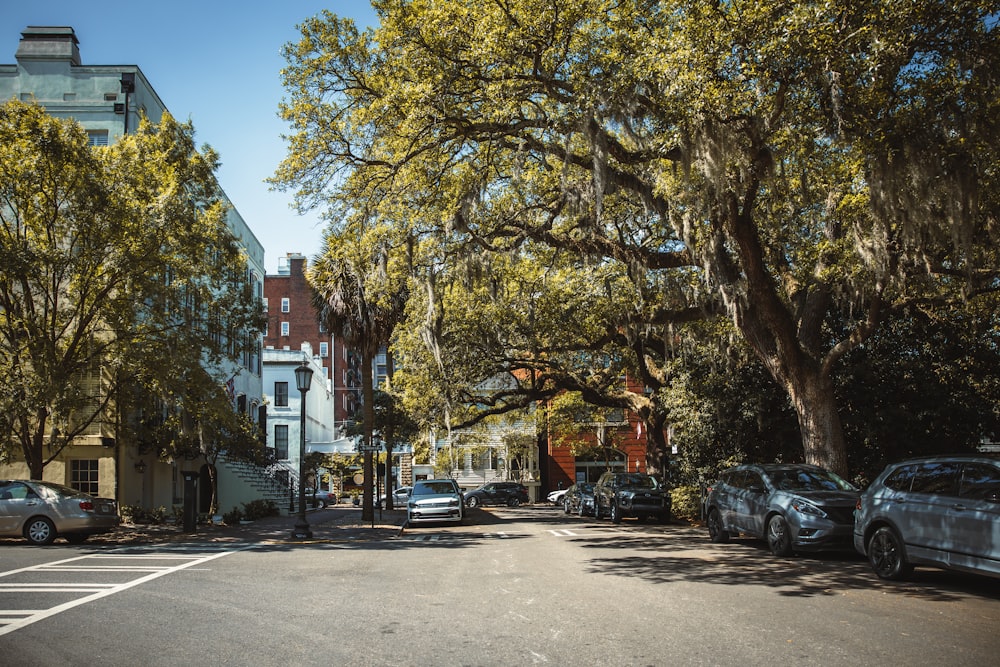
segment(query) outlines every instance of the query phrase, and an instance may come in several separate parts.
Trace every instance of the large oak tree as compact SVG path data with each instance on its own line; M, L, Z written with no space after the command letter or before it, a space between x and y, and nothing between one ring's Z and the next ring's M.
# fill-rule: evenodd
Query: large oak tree
M867 340L894 309L968 300L996 288L998 85L1000 50L996 17L983 2L922 0L904 3L714 2L635 0L377 0L380 27L360 34L352 23L327 13L301 25L302 39L286 49L285 83L292 96L282 110L296 131L276 180L297 187L301 205L327 205L333 216L393 219L411 236L436 234L445 250L463 242L476 251L511 252L528 241L575 253L583 260L617 262L644 286L663 285L659 305L646 313L690 312L690 306L726 314L796 409L806 460L846 473L846 446L834 390L833 371L844 356ZM439 262L458 257L441 251Z

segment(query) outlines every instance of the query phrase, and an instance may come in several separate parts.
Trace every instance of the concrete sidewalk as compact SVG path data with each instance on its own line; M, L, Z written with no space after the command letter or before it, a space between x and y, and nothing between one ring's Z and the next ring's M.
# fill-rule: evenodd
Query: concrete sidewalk
M361 520L361 508L345 505L307 511L306 518L314 537L308 540L296 540L291 537L293 529L298 519L296 514L265 518L257 521L242 523L238 526L198 524L194 533L186 533L177 525L123 525L111 533L92 536L84 544L105 545L122 545L189 542L233 543L256 542L274 542L303 543L331 541L388 539L400 535L406 521L406 510L374 510L374 522Z

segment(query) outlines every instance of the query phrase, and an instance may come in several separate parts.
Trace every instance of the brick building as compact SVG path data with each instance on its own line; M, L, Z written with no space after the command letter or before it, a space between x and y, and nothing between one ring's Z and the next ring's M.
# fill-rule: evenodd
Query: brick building
M341 341L321 326L312 300L313 292L306 278L307 258L299 253L287 253L285 257L278 258L278 273L265 275L263 287L267 324L264 336L264 349L283 350L300 350L303 343L309 343L324 372L324 379L335 398L334 419L334 431L338 433L343 422L351 418L360 405L361 396L360 355L344 347Z

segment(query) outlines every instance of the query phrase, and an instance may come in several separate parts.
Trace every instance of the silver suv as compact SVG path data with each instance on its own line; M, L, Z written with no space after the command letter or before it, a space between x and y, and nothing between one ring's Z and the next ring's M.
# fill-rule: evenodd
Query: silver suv
M854 543L856 550L867 557L876 574L881 578L893 580L905 578L917 564L1000 577L1000 461L986 457L966 456L940 456L903 461L889 465L859 498L855 516Z
M858 496L858 490L834 473L813 465L801 464L762 464L738 466L725 471L709 491L705 505L708 531L712 542L721 543L741 533L766 540L770 551L777 556L787 556L796 551L814 551L828 549L850 549L854 509Z

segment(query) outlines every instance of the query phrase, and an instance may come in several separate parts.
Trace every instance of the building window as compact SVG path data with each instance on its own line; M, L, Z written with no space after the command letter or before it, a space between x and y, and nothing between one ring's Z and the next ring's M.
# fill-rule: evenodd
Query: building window
M290 302L289 298L281 298L281 312L286 313L290 312Z
M275 425L274 432L275 455L277 459L288 459L288 425Z
M320 342L319 347L319 356L325 358L329 356L329 344L326 342Z
M275 407L288 407L288 382L275 382L274 391Z
M99 461L95 459L82 459L80 460L72 460L70 470L70 486L82 492L95 496L99 495Z
M263 308L264 312L268 312L268 298L264 297L262 301Z
M109 145L109 135L107 130L87 130L88 140L88 146L98 146L105 147Z
M289 322L281 322L280 327L280 331L281 331L280 335L285 337L289 336Z

